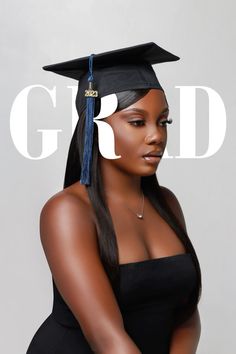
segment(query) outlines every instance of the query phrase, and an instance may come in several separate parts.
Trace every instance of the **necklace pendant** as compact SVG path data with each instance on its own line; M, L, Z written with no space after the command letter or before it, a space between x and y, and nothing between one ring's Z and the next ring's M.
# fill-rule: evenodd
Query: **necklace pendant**
M136 214L139 219L143 219L143 215L138 213Z

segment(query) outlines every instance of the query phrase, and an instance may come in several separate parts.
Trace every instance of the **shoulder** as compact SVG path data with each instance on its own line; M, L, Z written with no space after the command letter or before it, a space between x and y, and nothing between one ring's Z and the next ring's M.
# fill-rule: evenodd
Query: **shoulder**
M164 186L160 186L161 191L164 197L167 202L173 205L174 203L175 205L178 204L179 206L179 202L176 196L173 191L172 191L168 188Z
M164 186L160 186L161 191L165 201L178 220L187 233L186 226L184 215L179 201L175 194L171 190Z
M88 196L86 196L85 186L75 184L60 191L49 198L42 207L40 215L40 232L41 240L43 241L50 236L52 239L54 234L57 238L64 235L69 239L78 234L91 234L95 235L95 227L93 211Z
M91 205L86 191L86 187L77 182L72 185L58 192L50 197L45 203L42 208L41 212L41 216L48 215L48 213L53 214L64 214L64 212L77 212L79 211L85 214L89 214L89 211L91 211Z

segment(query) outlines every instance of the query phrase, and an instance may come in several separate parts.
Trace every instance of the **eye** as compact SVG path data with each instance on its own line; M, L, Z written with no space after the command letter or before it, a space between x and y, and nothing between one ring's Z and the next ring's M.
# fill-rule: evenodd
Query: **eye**
M132 125L139 127L139 126L143 126L144 124L144 120L136 120L128 122Z
M160 121L161 126L165 126L164 127L168 125L166 124L171 124L172 123L172 119L170 118L171 119L166 119L162 121Z

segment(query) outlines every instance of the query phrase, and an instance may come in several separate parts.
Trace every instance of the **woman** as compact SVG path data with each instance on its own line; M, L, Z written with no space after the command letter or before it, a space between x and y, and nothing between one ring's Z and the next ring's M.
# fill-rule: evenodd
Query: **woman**
M115 354L196 354L200 333L200 321L197 307L201 292L201 273L197 256L187 233L183 214L179 203L173 192L159 184L155 173L167 143L167 124L173 122L168 119L169 109L165 94L151 66L155 63L180 59L153 43L147 43L44 67L44 69L79 80L79 87L76 102L79 119L70 144L63 190L50 198L43 207L40 217L40 238L52 275L54 298L52 312L36 332L27 350L27 354L86 354L90 353Z

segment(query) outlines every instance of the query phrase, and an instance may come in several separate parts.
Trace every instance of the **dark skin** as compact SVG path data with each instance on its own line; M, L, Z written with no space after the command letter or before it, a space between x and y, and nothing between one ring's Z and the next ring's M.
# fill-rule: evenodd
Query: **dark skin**
M112 289L100 260L95 219L92 207L85 187L79 181L55 195L47 201L42 210L40 217L40 235L45 254L56 284L64 299L80 323L83 332L94 352L101 354L140 354L140 350L125 331L122 317ZM115 150L117 155L122 155L120 159L111 160L100 157L101 169L105 192L117 239L119 254L119 263L126 263L168 256L185 253L185 248L170 226L164 221L145 197L144 219L139 220L133 212L140 212L141 193L140 186L141 176L152 175L156 171L158 164L151 164L143 159L143 155L152 150L164 151L167 140L167 128L163 122L168 118L168 106L162 90L152 89L141 99L129 107L106 118L105 121L112 126L115 138ZM170 354L195 354L200 335L200 322L198 310L193 316L173 333ZM167 188L161 186L167 202L186 230L186 225L180 204L174 194ZM129 123L136 120L143 121L138 123Z
M158 166L158 162L154 164L149 163L142 157L148 152L152 150L164 151L167 140L167 127L165 122L168 117L168 107L165 96L161 90L152 89L143 98L121 111L117 112L104 120L113 127L115 138L115 146L116 154L121 155L120 159L107 159L100 156L101 169L109 208L112 216L119 247L120 263L124 263L152 258L157 258L185 252L183 245L175 235L173 231L163 220L145 197L144 211L145 215L143 220L139 220L131 210L138 212L142 201L140 185L141 181L141 176L146 176L154 174ZM156 235L156 230L160 230L160 234Z

